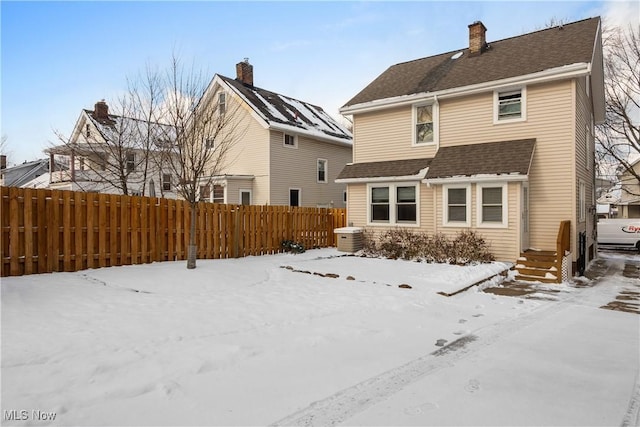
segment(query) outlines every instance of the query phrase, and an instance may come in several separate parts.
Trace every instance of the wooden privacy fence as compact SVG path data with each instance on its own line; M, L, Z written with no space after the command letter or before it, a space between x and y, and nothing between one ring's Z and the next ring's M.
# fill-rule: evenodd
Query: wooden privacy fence
M1 277L60 271L75 271L92 268L186 259L191 218L189 204L182 200L51 190L5 187L1 187ZM346 209L309 208L282 206L248 206L199 203L197 209L196 239L199 259L229 258L282 252L282 240L291 240L302 243L306 248L329 247L335 245L334 228L346 226Z

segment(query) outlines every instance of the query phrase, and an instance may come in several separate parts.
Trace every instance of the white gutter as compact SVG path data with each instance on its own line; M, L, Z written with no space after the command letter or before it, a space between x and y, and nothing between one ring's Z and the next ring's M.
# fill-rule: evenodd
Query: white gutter
M411 105L420 101L431 100L437 98L444 99L475 94L477 93L500 89L511 86L549 82L563 79L583 76L591 73L591 63L576 63L535 73L471 85L453 88L434 92L424 92L415 94L398 96L389 98L380 99L341 108L339 112L344 115L374 111L384 108Z
M360 183L383 182L415 181L422 180L428 171L428 167L423 169L421 169L416 175L398 176L372 177L346 178L333 180L336 183Z
M430 185L461 183L497 182L524 182L528 181L528 176L519 174L508 175L486 175L464 176L459 176L444 178L425 179L421 182Z

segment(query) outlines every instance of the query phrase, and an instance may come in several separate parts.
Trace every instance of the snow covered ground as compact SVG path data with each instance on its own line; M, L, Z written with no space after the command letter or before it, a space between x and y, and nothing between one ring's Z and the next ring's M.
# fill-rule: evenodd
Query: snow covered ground
M584 425L636 425L640 406L639 353L640 315L599 309L624 289L638 285L639 280L618 275L625 263L637 261L637 255L609 255L610 274L593 287L578 288L564 284L556 286L561 291L547 299L514 298L483 293L476 287L449 298L438 294L467 287L506 268L500 263L463 267L342 256L334 249L321 249L297 255L288 254L227 260L199 260L197 270L186 270L184 261L18 277L2 278L2 425L334 425Z

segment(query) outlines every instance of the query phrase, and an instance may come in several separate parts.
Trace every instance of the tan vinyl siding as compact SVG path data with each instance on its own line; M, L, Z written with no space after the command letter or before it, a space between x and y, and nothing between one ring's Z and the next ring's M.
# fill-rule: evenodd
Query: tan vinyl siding
M225 165L219 172L223 174L234 175L251 175L255 177L252 183L252 192L253 204L269 204L269 164L267 160L269 155L269 131L260 124L245 108L238 109L237 118L241 124L236 127L238 139L227 155L225 161ZM230 111L232 97L227 95L227 110ZM237 200L238 195L233 193L233 200Z
M347 221L348 225L360 227L366 227L367 205L366 184L349 184L347 191Z
M575 125L575 178L576 186L574 191L575 203L575 225L572 243L572 251L576 253L579 232L586 232L587 239L586 248L594 244L593 232L595 227L594 213L589 211L589 206L595 206L594 193L594 174L593 155L595 149L593 135L592 123L591 100L587 93L586 83L586 78L575 79L575 112L576 116ZM586 209L584 222L578 222L580 209L579 202L579 181L585 182L585 197Z
M283 145L283 132L270 131L271 204L278 205L289 205L289 188L301 188L301 206L313 207L324 205L340 208L345 206L343 199L343 191L347 189L345 184L336 184L335 180L346 164L351 162L352 154L351 147L320 141L304 136L297 136L297 143L296 148L287 147ZM324 159L328 161L327 183L317 183L317 159Z
M573 97L571 80L527 86L527 121L504 124L493 124L493 92L440 102L440 145L445 146L529 138L536 138L536 145L529 178L530 186L530 245L539 249L554 250L560 221L566 219L573 220L574 212L573 205L567 202L573 199L573 169L572 165L574 137L573 110Z
M412 120L412 106L354 115L354 129L356 129L354 153L354 162L369 162L385 160L397 160L415 158L432 158L436 152L436 146L432 144L423 146L412 146L413 125Z
M572 232L575 237L576 204L578 187L574 159L580 154L575 151L577 126L586 127L575 123L576 89L571 80L560 81L526 86L526 120L518 122L493 124L494 95L492 91L458 98L439 99L439 146L449 146L533 138L537 140L529 176L530 208L530 247L546 250L554 250L560 222L566 219L571 220L574 227ZM354 116L355 142L354 162L391 160L433 156L436 150L423 147L412 147L412 107L403 107L389 110L359 114ZM508 187L509 203L509 221L507 229L478 229L491 244L497 258L514 260L520 251L519 232L520 223L519 200L521 188L520 183L510 183ZM456 228L442 227L442 186L437 186L437 206L434 213L438 231L455 234ZM428 205L422 200L421 228L433 227L434 219L425 209ZM366 206L350 215L356 225L366 224ZM471 230L476 227L475 183L472 187L473 201ZM354 191L362 192L366 205L366 186L352 186Z
M477 203L478 186L475 184L470 184L471 198L471 208L470 227L453 227L444 225L443 186L438 184L436 195L437 205L435 210L437 227L437 231L453 238L458 232L466 230L472 230L484 238L489 246L491 252L497 260L510 261L514 261L518 257L520 252L519 231L520 224L519 219L520 206L519 203L521 188L521 183L512 183L507 184L508 221L507 228L499 228L477 227L478 214ZM496 183L497 186L503 183Z

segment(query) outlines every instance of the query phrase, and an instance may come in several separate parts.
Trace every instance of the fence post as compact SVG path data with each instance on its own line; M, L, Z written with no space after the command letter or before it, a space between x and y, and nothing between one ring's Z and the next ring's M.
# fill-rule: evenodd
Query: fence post
M239 225L240 227L239 220L239 208L235 206L233 218L233 228L234 232L233 236L233 258L239 258Z

